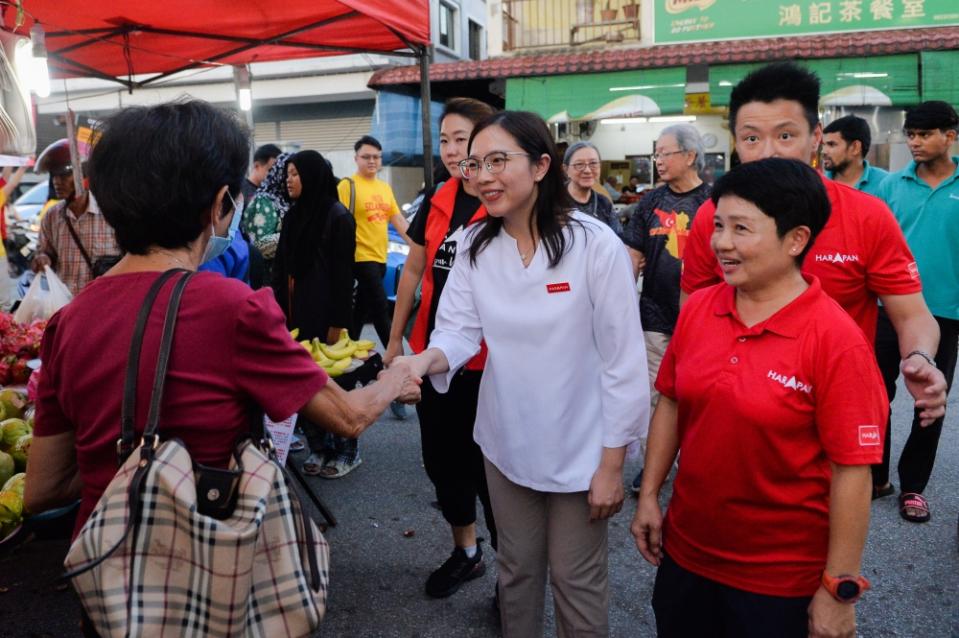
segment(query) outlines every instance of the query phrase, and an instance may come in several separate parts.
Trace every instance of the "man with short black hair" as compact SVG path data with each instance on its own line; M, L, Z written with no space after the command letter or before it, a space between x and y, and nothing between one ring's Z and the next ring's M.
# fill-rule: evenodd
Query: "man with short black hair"
M906 168L887 177L881 184L878 194L892 209L916 258L916 265L923 282L923 296L939 327L940 337L937 349L931 349L919 355L932 360L945 376L948 392L955 372L959 342L959 167L959 157L950 155L950 148L956 142L959 117L953 107L942 101L927 101L907 111L903 128L913 160ZM898 467L900 482L900 515L909 522L924 522L930 519L929 505L923 494L934 465L943 419L924 425L916 410L911 431L900 457ZM880 313L876 344L877 355L890 401L894 398L899 370L899 341L896 331L883 308ZM882 463L873 467L874 489L890 493L894 488L889 481L890 447L888 433Z
M257 148L254 153L250 174L243 183L241 191L247 203L251 202L257 189L264 179L275 162L277 157L282 154L282 150L275 144L265 144Z
M855 115L848 115L835 120L823 129L823 166L829 178L875 196L882 181L889 174L885 170L869 164L865 158L871 146L871 130L867 121Z
M356 223L356 246L354 275L358 285L350 337L359 340L361 330L367 319L371 319L380 341L385 345L389 342L390 324L386 295L382 281L385 274L388 248L388 224L392 224L407 243L411 243L406 234L409 225L399 208L390 185L376 177L382 165L382 145L374 137L366 135L359 139L354 146L357 171L352 177L341 180L338 186L339 200L353 213Z

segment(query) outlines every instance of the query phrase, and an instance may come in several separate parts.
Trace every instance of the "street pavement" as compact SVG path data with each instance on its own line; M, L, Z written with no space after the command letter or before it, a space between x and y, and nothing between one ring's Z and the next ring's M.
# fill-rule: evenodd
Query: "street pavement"
M320 634L323 638L446 638L499 636L498 625L491 603L496 574L491 551L486 557L488 572L446 600L430 600L423 591L426 575L444 561L452 547L449 529L431 502L435 497L421 464L418 424L413 409L405 422L396 419L388 412L361 438L362 465L342 480L309 480L340 522L325 533L331 547L331 586L327 616ZM952 397L934 474L927 493L934 513L930 524L909 524L898 517L894 496L875 502L863 570L874 586L858 606L859 635L870 637L959 637L959 554L957 550L959 463L959 400ZM78 635L76 602L71 591L51 584L66 550L66 541L33 541L13 556L0 557L0 637L42 638ZM641 559L627 530L636 502L629 496L623 512L612 520L610 528L610 616L612 637L655 636L655 625L650 603L655 570ZM893 463L897 460L908 426L909 408L901 388L895 405ZM551 606L547 601L547 635L555 635ZM623 480L628 482L640 465L635 461L628 464Z

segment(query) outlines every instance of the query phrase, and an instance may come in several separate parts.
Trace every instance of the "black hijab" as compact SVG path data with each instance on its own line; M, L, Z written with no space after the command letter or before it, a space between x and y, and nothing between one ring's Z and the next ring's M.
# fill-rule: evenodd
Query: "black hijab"
M331 209L338 201L337 185L330 164L317 151L307 150L293 155L288 162L296 167L299 174L301 185L301 194L293 203L283 222L283 230L278 248L290 274L296 277L302 276L312 268L322 250Z

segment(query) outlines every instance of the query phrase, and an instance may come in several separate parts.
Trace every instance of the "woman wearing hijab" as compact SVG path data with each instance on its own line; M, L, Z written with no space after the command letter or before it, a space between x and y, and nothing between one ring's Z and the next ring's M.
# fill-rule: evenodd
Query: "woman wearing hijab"
M277 157L275 162L256 191L254 197L244 211L241 227L254 247L263 255L266 269L268 275L274 260L281 231L282 222L292 203L286 187L286 166L293 154L283 153ZM270 281L269 276L266 281Z
M299 339L317 338L332 345L348 325L351 317L353 280L352 272L355 247L355 223L352 216L338 200L336 182L329 164L318 152L309 150L292 155L285 163L287 192L292 204L284 219L275 258L273 278L276 297L287 318L288 328L299 328ZM321 474L327 465L349 471L359 463L356 441L328 436L324 439L323 432L307 421L304 428L313 453L304 465L304 472L314 475Z

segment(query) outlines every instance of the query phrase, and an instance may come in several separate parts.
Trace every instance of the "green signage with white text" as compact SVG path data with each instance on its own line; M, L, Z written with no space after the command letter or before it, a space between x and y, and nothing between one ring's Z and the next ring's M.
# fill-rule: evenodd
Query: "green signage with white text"
M821 1L769 0L655 0L655 42L661 44L694 41L742 38L790 36L837 32L959 25L959 0L825 0Z

